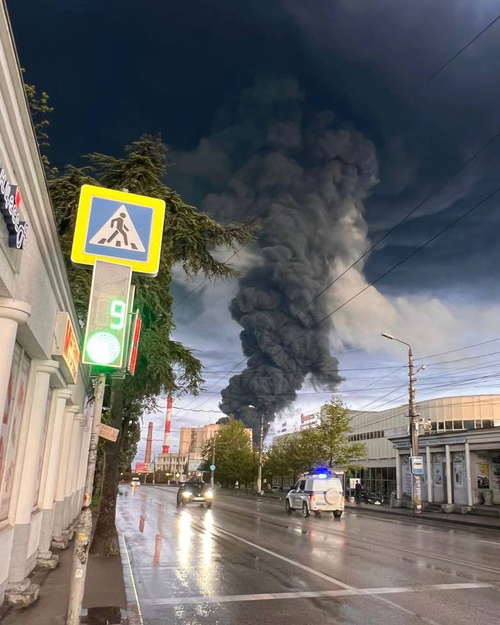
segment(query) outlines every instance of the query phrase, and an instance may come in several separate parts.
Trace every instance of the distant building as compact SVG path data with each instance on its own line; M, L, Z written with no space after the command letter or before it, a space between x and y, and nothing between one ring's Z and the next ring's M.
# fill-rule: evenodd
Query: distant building
M350 411L351 419L351 432L349 436L350 441L365 443L367 451L366 456L355 461L361 467L354 475L360 478L364 489L377 492L387 497L393 492L397 491L397 472L401 475L399 482L399 492L403 495L407 493L410 483L407 473L408 458L403 450L406 443L404 439L408 433L408 404L382 411ZM421 434L432 435L500 427L500 395L473 395L470 396L445 397L418 402L417 408L421 421ZM495 503L500 501L500 455L492 446L488 454L484 455L479 463L481 472L486 473L486 464ZM293 476L273 476L273 486L286 489L292 485ZM285 438L294 434L284 434L275 437L275 441ZM473 492L475 504L481 498L479 494ZM396 441L401 448L401 453L395 449ZM437 462L441 456L436 455ZM322 414L320 410L314 414Z
M217 432L224 425L218 424L209 424L199 427L181 427L179 439L179 450L177 453L161 454L156 455L156 466L158 471L165 471L166 473L179 474L186 476L197 471L203 460L203 450L204 446L209 440L215 436ZM245 428L249 438L249 444L251 444L252 438L252 428Z

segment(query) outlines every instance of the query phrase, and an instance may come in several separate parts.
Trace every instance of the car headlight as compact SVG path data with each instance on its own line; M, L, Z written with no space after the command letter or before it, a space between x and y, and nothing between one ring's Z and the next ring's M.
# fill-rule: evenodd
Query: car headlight
M212 499L214 495L212 490L207 490L204 494L205 498L210 499Z
M192 496L192 493L190 491L186 491L182 493L183 497L188 498Z

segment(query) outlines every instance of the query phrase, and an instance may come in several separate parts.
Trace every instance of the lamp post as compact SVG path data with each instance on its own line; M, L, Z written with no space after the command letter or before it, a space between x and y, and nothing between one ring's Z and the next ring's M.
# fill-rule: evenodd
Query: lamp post
M257 488L257 494L260 494L262 490L262 478L263 456L264 428L264 416L262 412L260 416L259 436L258 459L258 465ZM255 406L250 404L248 407L256 410Z
M410 344L386 333L382 333L383 337L403 344L408 347L408 365L409 387L409 408L410 430L410 444L411 450L410 469L412 472L412 496L413 510L415 514L422 514L421 482L421 476L414 473L413 466L413 458L419 455L419 429L418 416L415 403L415 385L413 352Z

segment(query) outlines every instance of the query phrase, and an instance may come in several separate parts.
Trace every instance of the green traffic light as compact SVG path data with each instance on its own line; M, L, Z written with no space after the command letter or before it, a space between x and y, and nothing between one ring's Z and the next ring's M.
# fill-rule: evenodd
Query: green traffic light
M121 350L121 345L117 337L110 333L105 331L99 331L89 337L86 347L86 351L88 356L95 364L106 365L113 363L119 355Z

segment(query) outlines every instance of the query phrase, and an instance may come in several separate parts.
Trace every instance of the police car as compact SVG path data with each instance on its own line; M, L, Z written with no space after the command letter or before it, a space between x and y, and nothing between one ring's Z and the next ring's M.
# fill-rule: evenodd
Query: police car
M331 512L335 518L340 519L344 510L344 502L343 483L341 477L330 470L331 469L318 469L306 474L300 478L292 489L288 492L285 505L287 514L292 514L293 511L300 510L304 518L309 517L311 513L319 515L323 512Z

